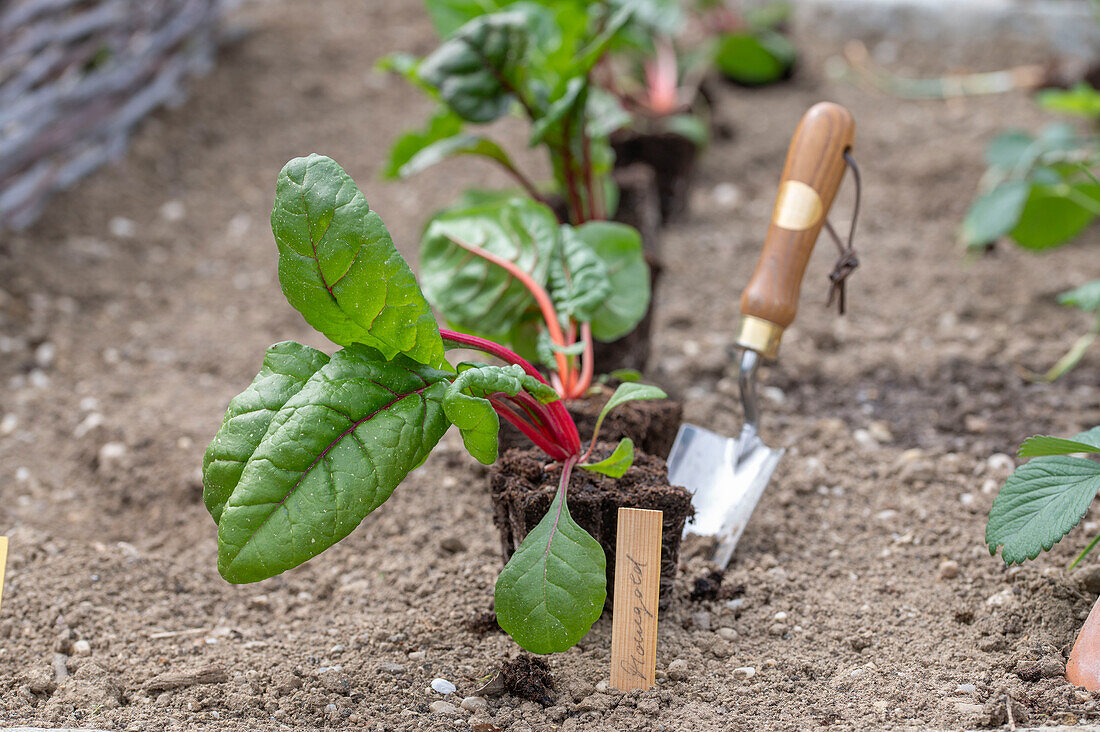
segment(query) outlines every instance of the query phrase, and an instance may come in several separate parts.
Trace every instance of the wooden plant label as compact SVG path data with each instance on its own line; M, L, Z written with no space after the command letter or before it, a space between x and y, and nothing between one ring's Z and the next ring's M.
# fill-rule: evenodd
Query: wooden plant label
M611 665L611 684L620 690L647 689L655 685L658 599L659 590L662 526L662 511L625 508L618 509Z
M8 538L4 536L0 536L0 603L2 603L3 583L6 564L8 542Z

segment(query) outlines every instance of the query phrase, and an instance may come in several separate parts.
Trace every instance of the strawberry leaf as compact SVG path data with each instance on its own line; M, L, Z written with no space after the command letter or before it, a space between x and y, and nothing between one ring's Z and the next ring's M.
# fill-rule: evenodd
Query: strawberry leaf
M374 349L357 343L336 353L279 409L243 470L219 517L218 568L224 579L236 583L260 581L301 564L348 535L371 512L384 502L410 471L422 463L449 425L441 405L451 374L424 366L400 354L389 360Z
M1041 551L1049 549L1081 521L1100 487L1100 464L1089 459L1063 456L1036 457L1015 471L993 502L986 531L986 542L992 555L1000 545L1002 557L1006 564L1021 563L1025 560L1035 558Z
M388 359L401 352L425 365L444 368L443 346L437 324L409 266L395 248L385 225L369 205L351 177L332 159L315 154L290 160L279 175L271 224L279 250L279 276L284 294L310 325L341 346L359 342L379 350Z

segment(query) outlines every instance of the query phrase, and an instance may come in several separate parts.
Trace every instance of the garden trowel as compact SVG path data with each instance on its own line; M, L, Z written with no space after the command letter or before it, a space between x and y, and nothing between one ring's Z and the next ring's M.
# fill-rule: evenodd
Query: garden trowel
M766 447L758 433L758 406L755 387L759 362L776 358L784 329L793 321L797 308L801 282L809 257L846 170L846 154L854 142L854 122L849 111L834 103L818 103L803 116L790 145L770 226L759 263L741 298L741 318L735 342L743 350L739 382L745 420L738 439L732 439L691 424L682 424L668 459L669 481L693 491L694 518L688 522L683 533L717 537L714 563L726 568L742 532L785 450Z

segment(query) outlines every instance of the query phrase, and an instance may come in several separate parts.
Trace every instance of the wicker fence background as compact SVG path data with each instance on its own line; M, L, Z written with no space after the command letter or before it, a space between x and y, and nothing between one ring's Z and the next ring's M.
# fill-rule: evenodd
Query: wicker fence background
M213 61L219 17L227 0L0 0L0 228L24 228L37 217L50 193L67 188L105 162L121 155L137 122L160 105L177 103L183 98L183 82L189 75L207 70Z

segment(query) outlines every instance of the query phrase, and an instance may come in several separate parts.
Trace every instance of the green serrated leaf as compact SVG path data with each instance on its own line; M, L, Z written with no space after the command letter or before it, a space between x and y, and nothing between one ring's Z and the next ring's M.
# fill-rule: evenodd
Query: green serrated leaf
M571 318L579 322L588 322L612 293L609 269L589 244L586 237L582 236L579 228L563 225L560 230L560 243L556 257L552 260L548 281L548 288L556 309L562 319Z
M614 341L631 332L643 318L648 309L651 297L649 265L645 262L641 237L637 230L625 224L605 221L592 221L577 227L574 234L603 262L610 290L591 312L591 324L594 338L606 342Z
M443 100L463 119L479 123L490 122L508 113L514 100L513 92L526 57L528 37L525 25L526 15L519 12L499 12L474 18L464 25L420 64L418 74L421 79L435 88Z
M384 502L411 470L421 464L449 426L442 403L451 376L399 354L390 360L376 350L357 343L337 352L277 411L255 452L247 460L239 480L220 515L218 537L218 569L224 578L233 583L256 582L301 564L348 535L371 512Z
M1000 185L977 199L972 203L962 224L961 237L964 244L968 247L979 247L990 243L1012 231L1019 221L1032 186L1028 181L1009 181Z
M1056 247L1073 239L1091 223L1100 209L1100 185L1089 184L1063 185L1050 186L1044 185L1033 186L1017 223L1011 231L1012 238L1023 247L1034 250L1042 250Z
M442 157L427 163L422 159L416 166L412 166L412 161L423 156L426 150L430 150L438 143L458 136L462 128L462 119L445 107L435 112L424 129L404 133L391 148L390 155L384 170L384 176L391 179L411 176L415 172L439 161Z
M473 457L483 464L491 464L496 461L498 452L499 418L492 405L485 397L498 393L514 396L524 390L543 403L556 401L559 397L553 388L527 373L518 365L497 366L483 365L462 371L448 389L443 404L446 416L460 430L464 444Z
M219 521L223 507L237 485L248 460L256 450L275 415L329 359L327 355L312 348L290 341L274 344L267 350L260 370L248 388L230 401L221 426L205 452L203 460L203 500L215 523Z
M1059 295L1058 300L1059 304L1074 306L1086 312L1100 312L1100 278L1089 282L1079 287Z
M596 463L582 464L578 466L583 469L603 474L613 478L621 478L632 465L634 457L634 450L633 441L629 438L623 438L610 456Z
M1002 557L1006 564L1021 563L1052 547L1082 519L1100 487L1100 463L1084 458L1051 456L1034 458L1014 472L993 502L986 531L986 542L992 555L1000 545Z
M541 286L545 286L552 256L557 244L559 223L550 209L527 198L513 197L508 199L442 212L430 222L425 232L421 252L421 283L428 299L456 329L499 337L512 330L528 310L535 306L534 297L525 285L504 268L470 252L457 242L479 247L514 264Z
M1080 441L1049 436L1037 435L1026 439L1021 445L1017 453L1017 457L1035 457L1100 452L1100 445L1092 444Z
M533 653L543 654L564 651L576 644L600 617L606 598L606 559L601 545L579 526L570 515L563 490L559 489L549 511L518 547L498 578L495 589L495 605L498 623L521 647Z
M368 207L367 201L350 176L332 159L317 154L290 160L278 176L275 203L270 222L279 250L279 277L284 294L310 325L338 344L364 343L390 357L402 352L423 364L439 368L445 364L443 345L435 319L409 266L394 247L388 231L379 216Z

